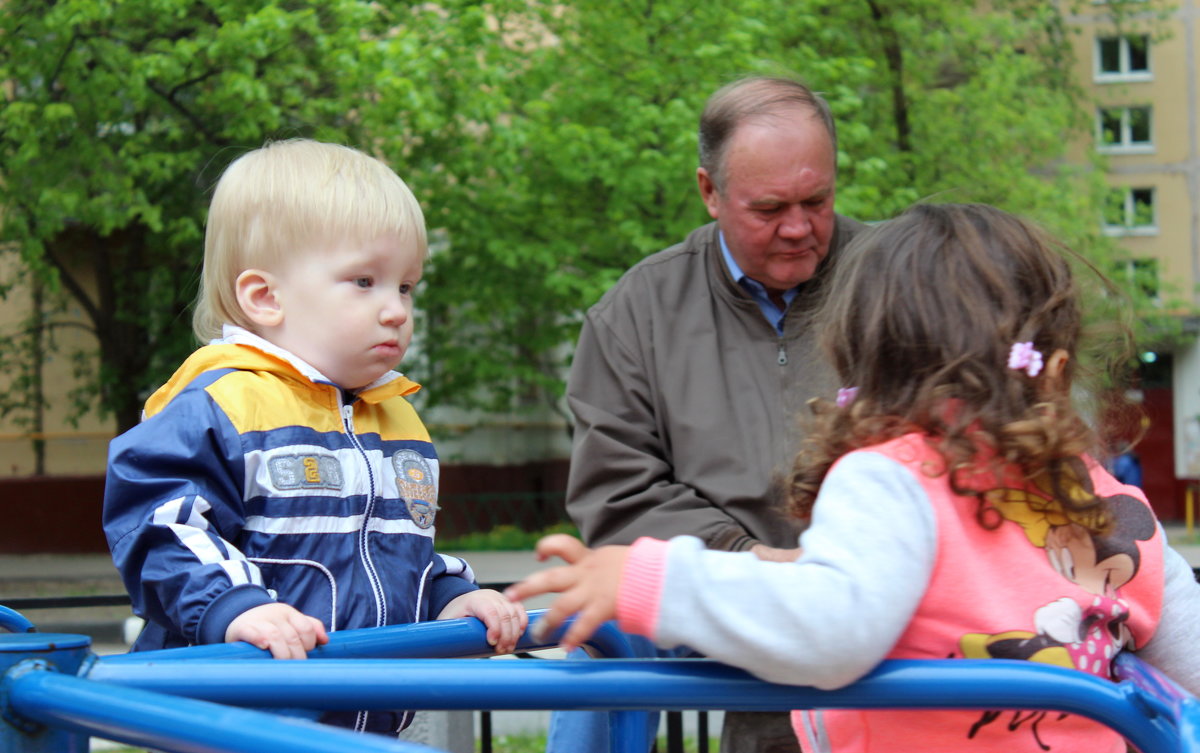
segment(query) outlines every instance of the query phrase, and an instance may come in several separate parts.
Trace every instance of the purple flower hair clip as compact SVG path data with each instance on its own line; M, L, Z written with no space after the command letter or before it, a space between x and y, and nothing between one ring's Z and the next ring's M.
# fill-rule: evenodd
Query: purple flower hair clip
M1043 358L1042 353L1034 348L1032 342L1016 342L1011 348L1007 365L1009 369L1025 371L1029 377L1036 377L1043 368Z
M858 387L848 387L844 388L839 388L837 392L836 403L837 407L843 408L851 404L856 398L858 391Z

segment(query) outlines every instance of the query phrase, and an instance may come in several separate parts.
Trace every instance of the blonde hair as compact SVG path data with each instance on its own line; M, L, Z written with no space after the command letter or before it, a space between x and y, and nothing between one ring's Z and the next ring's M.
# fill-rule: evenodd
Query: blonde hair
M396 235L402 243L414 245L423 259L428 252L423 214L415 197L400 177L381 161L350 147L302 139L272 142L242 156L229 165L216 185L207 220L204 261L192 329L202 344L221 335L222 324L229 323L249 328L250 324L236 300L235 280L246 269L269 267L297 253L312 252L318 245L332 241L366 242L385 235Z

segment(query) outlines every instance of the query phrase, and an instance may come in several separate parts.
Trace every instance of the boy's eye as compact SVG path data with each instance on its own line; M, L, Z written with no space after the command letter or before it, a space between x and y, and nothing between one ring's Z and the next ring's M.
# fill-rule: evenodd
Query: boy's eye
M373 283L372 279L369 277L359 277L354 279L354 283L361 288L370 288Z
M399 292L403 295L408 295L412 293L414 288L414 285L410 283L402 283L399 288Z

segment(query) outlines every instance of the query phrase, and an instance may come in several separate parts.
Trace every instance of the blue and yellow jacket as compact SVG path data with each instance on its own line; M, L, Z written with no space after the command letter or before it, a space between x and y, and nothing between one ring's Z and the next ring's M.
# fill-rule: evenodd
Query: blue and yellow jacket
M113 558L133 599L134 611L148 621L133 650L222 642L229 623L245 610L278 599L323 622L329 631L432 620L450 600L477 587L469 567L461 560L433 552L439 464L427 431L406 396L420 387L395 371L350 396L293 356L242 330L228 327L225 339L197 350L147 403L143 422L111 443L104 503L104 527Z

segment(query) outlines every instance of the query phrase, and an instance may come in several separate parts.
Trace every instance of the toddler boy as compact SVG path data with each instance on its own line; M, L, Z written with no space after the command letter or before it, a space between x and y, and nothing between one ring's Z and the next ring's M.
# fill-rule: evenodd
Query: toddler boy
M420 387L395 371L411 340L413 296L427 251L423 214L405 183L383 163L351 148L305 140L270 143L235 160L222 176L213 195L206 231L204 267L193 325L201 346L146 403L143 423L112 441L104 501L104 525L111 551L138 613L148 621L132 650L245 640L281 658L303 658L333 630L473 616L483 621L497 653L511 652L527 623L526 613L493 591L480 590L466 562L433 552L439 466L428 432L406 398ZM362 730L397 731L407 724L407 713L327 714L324 720Z

